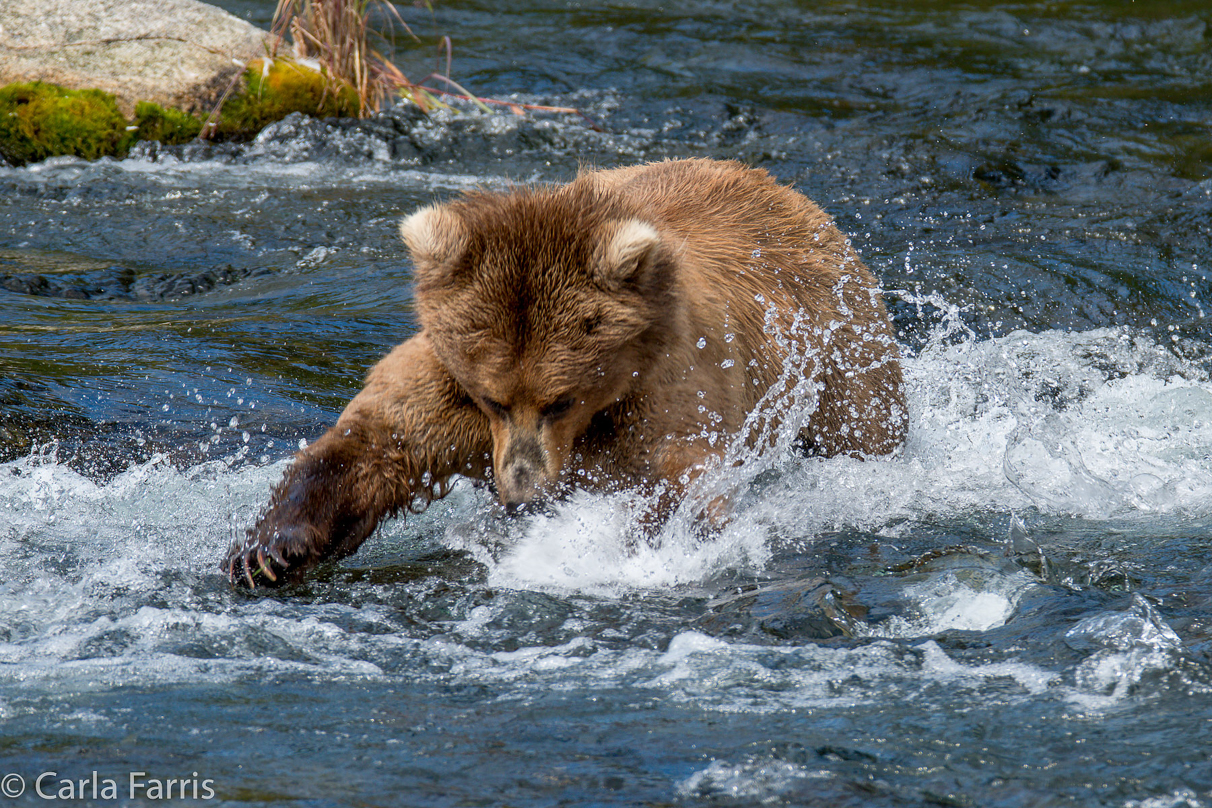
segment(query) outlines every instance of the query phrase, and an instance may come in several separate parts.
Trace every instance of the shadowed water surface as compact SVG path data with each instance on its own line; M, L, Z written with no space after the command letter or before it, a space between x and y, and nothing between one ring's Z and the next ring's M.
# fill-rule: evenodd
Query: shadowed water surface
M126 161L57 161L0 172L0 767L27 780L19 805L41 804L33 784L110 777L128 798L130 772L211 785L215 803L238 805L1023 805L1194 806L1212 804L1212 330L1212 15L1204 2L950 3L679 4L443 3L434 12L401 9L416 31L454 34L457 77L483 95L580 107L601 131L574 117L485 116L470 109L424 119L403 109L363 123L288 119L245 146L142 147ZM359 553L292 589L262 597L231 591L216 562L261 506L295 448L330 425L376 358L415 331L408 264L394 231L401 213L468 188L570 179L581 162L607 166L695 155L739 158L796 185L834 215L882 281L909 357L910 439L901 456L873 462L765 456L711 482L734 493L738 518L709 542L679 513L654 545L634 548L631 498L577 495L549 515L512 523L495 518L488 493L464 484L422 516L386 525ZM401 64L413 77L431 71L433 51L400 38ZM226 1L227 9L266 26L272 3Z

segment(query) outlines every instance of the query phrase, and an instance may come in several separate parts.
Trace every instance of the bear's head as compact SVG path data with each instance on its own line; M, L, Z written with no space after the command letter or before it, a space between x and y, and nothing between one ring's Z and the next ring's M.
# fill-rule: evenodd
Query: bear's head
M416 297L421 324L441 362L491 422L494 479L501 502L510 510L560 489L571 451L597 415L635 389L668 340L676 295L672 253L655 227L582 179L558 189L524 189L502 194L476 192L450 203L421 209L403 220L400 230L415 262Z

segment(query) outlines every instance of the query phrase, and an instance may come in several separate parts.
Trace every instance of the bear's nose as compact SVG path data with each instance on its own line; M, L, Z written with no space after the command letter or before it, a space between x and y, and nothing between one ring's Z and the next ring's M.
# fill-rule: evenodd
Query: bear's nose
M535 498L541 489L543 480L541 471L532 464L524 461L515 461L507 467L501 481L504 485L499 485L499 496L508 513L515 512Z
M536 469L525 463L513 463L507 470L505 477L506 485L499 486L500 501L509 515L516 515L532 510L540 493L542 478Z
M512 439L503 454L497 473L497 486L499 499L509 513L513 513L540 494L546 483L546 471L544 465L544 453L536 436L524 435L511 435Z
M526 514L529 510L530 503L526 501L503 501L503 506L507 515L512 517Z
M523 500L501 499L501 504L507 516L512 517L520 517L536 515L552 516L554 512L554 500L543 494L537 493L531 499Z

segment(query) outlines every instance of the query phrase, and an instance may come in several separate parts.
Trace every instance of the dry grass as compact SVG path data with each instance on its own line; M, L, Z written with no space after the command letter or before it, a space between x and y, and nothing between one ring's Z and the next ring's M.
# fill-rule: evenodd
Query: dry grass
M399 90L412 85L399 69L370 45L370 17L376 5L382 10L390 26L398 23L412 36L411 30L387 0L278 0L271 32L275 38L270 48L276 54L288 31L293 41L293 55L296 60L310 60L317 63L330 81L352 87L359 97L361 117L365 117L381 107L385 99Z
M272 32L276 36L275 48L280 45L284 32L289 31L293 40L295 58L316 60L331 80L353 87L359 96L362 117L380 109L387 98L398 94L426 111L445 105L436 96L454 97L469 101L489 113L488 104L503 105L520 116L525 110L580 114L576 109L504 102L475 96L451 78L453 48L449 35L439 39L439 61L445 56L445 71L438 70L417 82L410 81L393 63L370 46L370 18L377 5L390 28L398 23L417 43L421 42L388 0L278 0ZM428 84L437 81L451 89L436 88Z
M267 48L269 60L280 59L288 34L292 42L288 58L302 66L319 70L326 83L325 97L339 98L352 90L358 100L358 116L367 117L381 109L387 100L398 95L426 112L446 106L441 97L461 98L490 113L489 104L504 106L519 116L529 111L581 114L577 109L513 103L477 97L451 78L452 44L449 36L440 37L438 51L439 69L417 82L410 81L400 69L371 45L372 38L388 42L389 38L372 27L372 16L380 16L391 34L397 24L420 45L420 40L388 0L278 0ZM207 121L203 137L212 136L217 131L216 114L236 85L234 79ZM444 56L445 71L440 68Z

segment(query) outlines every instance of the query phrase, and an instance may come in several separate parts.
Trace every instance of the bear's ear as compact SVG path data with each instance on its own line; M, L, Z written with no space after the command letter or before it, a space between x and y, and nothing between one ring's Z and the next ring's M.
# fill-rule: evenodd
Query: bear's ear
M608 290L617 290L627 284L642 285L654 269L661 244L660 235L653 226L640 220L633 219L615 223L606 227L604 248L600 250L594 270L596 280Z
M438 286L449 280L454 266L465 249L467 236L464 226L458 215L444 206L433 205L421 209L404 218L400 226L401 235L413 258L416 268L416 279L419 286Z

